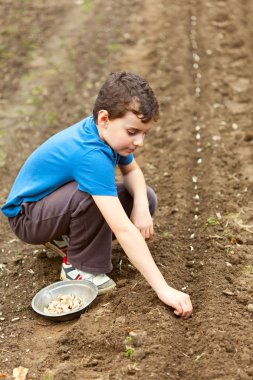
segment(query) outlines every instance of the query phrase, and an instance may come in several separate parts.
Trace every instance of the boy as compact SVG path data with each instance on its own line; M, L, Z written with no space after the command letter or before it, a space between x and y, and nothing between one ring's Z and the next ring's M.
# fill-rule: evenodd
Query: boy
M190 297L186 294L171 288L165 281L154 261L145 242L153 237L153 227L152 216L156 207L156 197L152 189L146 187L144 177L133 156L134 150L143 145L144 138L159 115L159 107L153 91L144 79L133 73L117 72L111 74L101 88L94 105L93 115L51 137L31 154L18 174L2 212L8 217L11 228L20 239L30 244L44 244L51 241L51 247L56 247L57 241L63 234L68 236L67 256L63 260L60 279L91 280L98 286L99 293L104 293L114 288L116 283L105 274L112 270L111 257L112 232L133 264L142 274L163 302L175 309L173 313L187 319L192 313ZM115 184L114 170L117 163L123 176L123 183Z

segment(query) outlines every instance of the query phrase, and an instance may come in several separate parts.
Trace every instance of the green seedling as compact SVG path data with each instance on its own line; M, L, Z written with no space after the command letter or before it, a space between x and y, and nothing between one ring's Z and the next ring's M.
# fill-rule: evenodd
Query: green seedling
M72 48L68 48L68 52L69 58L73 61L75 61L77 58L77 53L76 49Z
M26 101L26 104L37 105L41 104L42 101L44 96L47 95L47 90L41 85L37 85L39 86L36 86L31 89L30 96Z
M80 368L82 364L81 361L82 360L78 360L74 362L74 365L76 368Z
M49 372L45 374L42 380L54 380L54 374L53 376L52 371L47 371Z
M227 227L226 229L224 229L222 234L225 236L231 235L230 234L231 232L230 231Z
M92 6L92 2L94 1L91 0L84 0L82 6L82 11L85 13L89 12Z
M52 111L53 112L49 112L49 114L47 116L47 122L49 126L50 126L54 124L57 118L57 116L56 112Z
M34 74L32 73L27 73L23 75L23 79L26 81L33 81L34 79Z
M6 45L0 42L0 53L4 51L6 47Z
M253 274L253 269L252 265L244 265L243 270L244 273Z
M205 225L206 227L215 225L219 224L219 221L214 217L209 217L207 220Z
M130 347L131 346L127 346L125 347L125 351L124 353L125 357L130 358L132 357L135 351L134 348Z
M53 380L53 375L47 375L42 379L45 380Z
M5 152L1 152L0 150L0 167L3 167L5 164L5 162L7 155Z
M108 50L115 51L116 51L120 49L121 45L120 45L116 43L111 43L113 44L108 45Z
M9 51L4 51L2 52L3 58L8 59L9 59L13 58L15 54L13 53L15 52Z
M25 305L18 305L16 309L16 312L20 312L29 310L29 307Z
M98 62L100 65L104 65L106 62L106 60L102 58L101 57L98 61Z
M8 35L12 36L18 34L19 30L18 27L18 23L11 23L11 24L4 28L2 32L3 34L8 36Z
M27 50L30 51L34 50L37 46L36 43L35 43L28 38L23 38L21 41L22 46Z
M104 16L102 15L96 15L95 18L97 21L102 21L104 18Z

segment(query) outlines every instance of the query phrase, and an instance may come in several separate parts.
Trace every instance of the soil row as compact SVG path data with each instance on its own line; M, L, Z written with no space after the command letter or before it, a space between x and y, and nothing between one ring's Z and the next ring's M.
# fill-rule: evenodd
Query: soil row
M66 4L58 13L58 5L51 1L43 17L36 18L41 11L41 4L33 1L32 11L25 7L26 22L46 30L28 57L23 48L24 58L17 79L16 62L8 55L9 74L13 79L13 84L4 95L1 111L2 115L1 140L2 148L0 175L4 180L0 199L5 199L12 181L27 155L39 144L52 134L90 113L95 94L109 71L132 70L147 78L157 94L161 104L161 118L154 127L137 159L144 171L147 181L158 193L159 205L155 219L156 238L149 245L156 262L169 284L190 294L194 305L194 316L188 322L178 319L173 312L160 302L148 285L131 265L120 247L114 247L112 276L117 283L117 291L98 299L89 311L76 321L56 324L36 316L30 308L31 297L44 286L59 279L60 258L49 260L41 246L28 246L14 239L3 217L0 218L1 260L0 316L1 370L11 373L13 368L22 365L29 368L29 379L149 379L250 379L253 375L251 331L252 315L248 307L252 302L253 261L252 248L252 197L253 189L252 166L252 109L250 96L252 92L251 53L253 7L249 0L239 4L236 0L207 2L197 1L171 1L169 7L165 0L140 2L135 0L116 2L111 0L104 3L97 1L84 8L77 1L75 5ZM129 331L135 331L139 337L138 344L129 343ZM12 21L22 10L14 8L7 19ZM15 46L17 36L7 31L6 41L13 40ZM54 26L49 22L55 20Z

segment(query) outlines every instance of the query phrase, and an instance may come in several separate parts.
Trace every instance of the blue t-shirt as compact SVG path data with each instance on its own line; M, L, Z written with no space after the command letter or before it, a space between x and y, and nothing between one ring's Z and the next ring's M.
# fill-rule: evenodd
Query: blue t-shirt
M117 164L126 165L132 162L133 158L132 154L126 157L121 156L110 148L99 136L96 125L92 116L85 119L62 131L51 137L34 151L23 165L14 183L6 202L2 207L2 212L8 217L12 217L17 215L21 209L22 202L32 202L37 201L43 198L68 182L75 181L78 183L78 189L92 195L102 195L117 196L114 170Z

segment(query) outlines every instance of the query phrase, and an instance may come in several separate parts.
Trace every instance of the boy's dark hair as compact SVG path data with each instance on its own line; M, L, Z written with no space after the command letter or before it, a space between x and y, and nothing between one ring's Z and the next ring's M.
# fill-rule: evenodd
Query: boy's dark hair
M97 122L99 110L107 110L109 115L109 119L114 119L122 117L129 111L133 112L138 117L145 123L149 122L151 120L157 121L159 117L159 106L153 91L146 80L136 74L129 72L112 72L109 76L101 88L99 92L94 105L93 114L95 122Z

